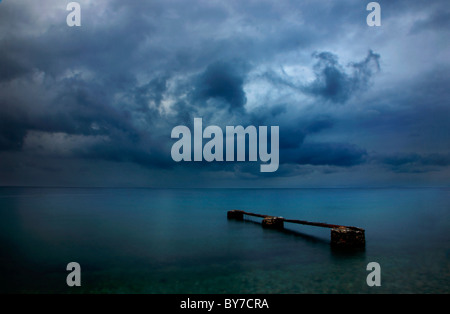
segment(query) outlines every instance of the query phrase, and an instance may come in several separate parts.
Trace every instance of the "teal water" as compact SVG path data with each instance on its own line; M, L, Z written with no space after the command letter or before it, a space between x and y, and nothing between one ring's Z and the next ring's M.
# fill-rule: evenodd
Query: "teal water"
M0 292L5 293L194 293L450 293L450 189L184 189L94 189L72 188L0 188ZM263 229L257 220L241 222L226 220L226 212L231 209L240 209L263 214L278 215L287 218L356 226L366 229L366 246L364 250L350 251L336 251L329 246L330 229L288 224L286 232ZM69 288L66 284L66 264L77 261L81 266L82 287ZM381 287L368 287L366 282L368 262L378 262L381 267Z

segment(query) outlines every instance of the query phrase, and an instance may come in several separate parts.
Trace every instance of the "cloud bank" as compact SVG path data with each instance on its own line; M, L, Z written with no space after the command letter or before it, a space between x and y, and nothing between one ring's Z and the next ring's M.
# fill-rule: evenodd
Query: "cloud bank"
M79 1L82 9L82 26L69 28L65 22L67 12L62 1L46 0L37 4L20 0L1 2L0 7L0 153L1 185L138 186L325 186L414 184L421 185L449 185L450 118L450 68L447 19L450 12L445 1L433 1L426 5L421 1L379 1L383 11L382 27L367 27L365 5L355 1L328 2L268 1ZM175 163L170 156L172 128L180 124L192 127L194 117L201 117L207 125L278 125L280 129L280 168L273 174L260 174L258 165L246 162L218 163Z

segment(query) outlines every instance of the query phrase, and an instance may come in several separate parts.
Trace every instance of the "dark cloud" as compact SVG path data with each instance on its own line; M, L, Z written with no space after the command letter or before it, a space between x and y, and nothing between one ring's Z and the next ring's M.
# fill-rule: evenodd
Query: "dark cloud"
M23 144L23 141L27 131L25 127L20 125L17 120L9 118L11 117L2 116L0 119L0 151L7 150L20 150Z
M337 55L327 52L313 53L318 62L314 65L314 70L317 78L309 85L303 88L305 92L322 97L337 103L341 103L347 101L352 94L356 91L366 88L373 73L380 69L379 60L381 55L369 51L368 55L363 61L349 64L348 67L351 71L351 75L347 73L342 65L339 64Z
M325 165L345 167L353 166L364 163L368 154L365 150L355 145L343 143L304 143L295 153L285 154L284 162L301 164L304 165Z
M241 62L232 63L222 62L217 62L208 66L204 73L202 73L198 79L197 85L194 92L200 102L204 103L211 98L219 98L225 101L228 105L230 110L242 110L247 100L243 88L245 76L245 69L247 66Z
M410 153L408 154L399 154L384 156L380 156L376 158L377 161L388 166L393 171L402 173L406 172L410 172L414 173L419 172L424 172L437 171L441 167L445 167L450 165L450 154L440 154L436 153L432 154L424 154Z
M302 144L307 136L314 134L333 127L334 121L329 117L323 117L319 116L312 119L302 118L298 118L293 121L289 121L285 120L280 130L280 143L279 143L281 151L286 150L297 148ZM265 121L267 123L271 120L269 119Z
M445 41L426 47L431 55L421 55L422 51L400 58L396 55L408 50L424 30L445 34L446 2L434 1L425 8L422 1L381 1L383 25L392 25L403 16L414 25L411 34L389 32L386 28L370 29L365 23L365 5L346 0L337 2L259 1L195 2L177 1L117 1L83 3L83 25L79 29L65 26L65 12L53 11L56 1L46 0L44 14L39 6L19 1L3 2L0 8L0 159L9 163L0 166L8 171L7 181L27 183L28 173L45 173L47 169L62 169L61 176L69 177L70 171L66 164L106 169L116 165L124 178L129 172L168 170L174 183L202 172L226 176L230 181L293 176L316 167L328 171L346 171L350 167L370 163L391 172L416 172L448 167L449 67L445 61L437 69L428 64L448 51ZM205 125L280 125L280 168L276 173L260 174L259 163L175 163L170 159L171 131L177 124L192 127L193 117L203 117ZM386 72L393 77L388 86L381 82L372 90L373 83ZM418 149L413 154L400 154L396 149L403 145ZM16 160L34 160L35 153L39 158L23 167ZM376 153L377 149L387 153L381 157ZM327 106L331 102L341 106ZM95 182L102 182L100 174ZM368 49L367 57L360 59Z
M155 151L150 147L142 147L142 145L133 145L125 140L121 141L114 139L114 142L106 144L104 143L95 145L88 150L82 150L75 152L76 156L91 159L98 159L117 162L131 162L149 168L167 169L175 167L175 164L167 157L168 153L170 156L170 150L160 151Z
M433 13L433 15L429 16L425 19L420 20L414 24L414 25L411 29L411 34L415 34L421 32L421 31L441 29L444 30L448 30L450 26L450 11L446 10L444 11L438 11Z
M312 57L317 60L313 67L315 78L311 83L296 83L290 78L283 77L272 71L265 72L262 76L276 86L281 86L296 90L306 94L336 103L345 103L355 92L362 91L367 89L374 74L380 70L380 55L369 50L368 54L365 59L359 62L351 62L345 67L340 64L337 55L327 51L313 53Z
M17 61L13 59L7 54L3 51L1 52L0 53L0 82L3 81L8 81L15 78L19 77L25 74L29 71L29 69L18 61Z
M321 131L327 129L331 128L334 124L334 121L329 117L318 117L317 119L313 121L306 125L306 129L307 133L316 133Z
M167 89L167 77L157 77L152 79L147 83L141 86L136 87L130 94L132 98L132 104L137 104L137 110L146 111L160 107L163 96Z

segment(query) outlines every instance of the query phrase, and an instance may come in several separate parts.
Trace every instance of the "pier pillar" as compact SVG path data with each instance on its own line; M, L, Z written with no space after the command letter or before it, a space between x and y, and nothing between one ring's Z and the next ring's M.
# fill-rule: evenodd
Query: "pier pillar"
M243 220L244 218L244 212L240 210L231 210L227 212L227 217L228 219Z
M284 222L282 218L281 217L277 217L267 216L269 217L265 217L262 221L262 225L264 228L279 229L283 229L284 227Z
M365 244L365 233L364 229L352 229L344 227L335 228L331 229L331 245L338 247L363 247Z

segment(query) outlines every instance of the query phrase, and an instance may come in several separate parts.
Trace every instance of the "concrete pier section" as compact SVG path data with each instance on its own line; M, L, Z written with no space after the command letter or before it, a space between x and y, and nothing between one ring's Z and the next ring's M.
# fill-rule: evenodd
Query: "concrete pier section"
M284 219L286 218L246 212L241 210L231 210L227 212L227 219L244 220L244 215L263 218L261 227L280 230L284 228L284 222L313 226L322 227L331 229L331 239L330 244L334 247L340 247L344 248L355 247L365 247L365 230L360 228L348 226L337 225L325 223L314 222L310 222L302 220Z

